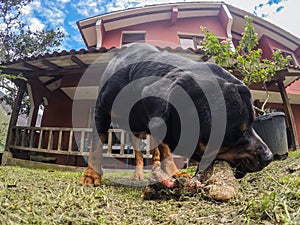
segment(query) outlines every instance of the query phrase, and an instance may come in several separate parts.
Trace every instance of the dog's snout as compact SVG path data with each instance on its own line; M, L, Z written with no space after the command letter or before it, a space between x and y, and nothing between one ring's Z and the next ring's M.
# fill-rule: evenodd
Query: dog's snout
M260 156L261 161L261 165L262 167L266 167L269 163L271 163L273 159L273 155L269 148L267 146L262 152Z

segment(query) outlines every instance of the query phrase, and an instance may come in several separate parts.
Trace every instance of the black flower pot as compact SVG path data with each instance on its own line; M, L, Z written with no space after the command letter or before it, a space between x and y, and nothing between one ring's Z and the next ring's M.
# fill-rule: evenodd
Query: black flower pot
M287 157L288 155L288 147L286 127L285 118L285 114L282 112L273 112L275 113L270 113L265 115L259 116L255 119L254 126L254 128L257 133L267 145L270 149L274 155L275 160L276 159L283 159Z

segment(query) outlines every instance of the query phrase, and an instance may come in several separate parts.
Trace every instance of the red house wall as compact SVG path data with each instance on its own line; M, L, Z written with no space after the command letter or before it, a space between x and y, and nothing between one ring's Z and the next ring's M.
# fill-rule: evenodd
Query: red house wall
M259 40L259 45L257 46L263 50L262 58L269 58L269 60L272 56L273 50L276 49L284 50L292 52L292 51L280 43L266 36L264 36Z
M212 32L216 33L217 37L226 37L226 31L218 17L197 17L199 18L194 18L178 19L176 24L172 25L170 20L161 21L148 23L132 26L126 27L124 28L106 32L105 37L103 41L103 47L109 48L114 47L120 47L121 43L121 37L122 31L146 31L146 42L162 47L168 47L166 46L175 47L181 46L180 45L178 34L180 33L191 34L196 34L201 35L201 31L200 26L204 26L208 28Z
M201 35L201 26L205 26L219 37L227 37L226 28L228 20L224 11L222 9L219 16L211 17L199 17L182 19L178 18L175 24L171 24L171 20L160 21L142 24L105 32L105 34L102 46L107 48L116 47L121 47L121 39L123 31L146 31L146 42L162 47L166 47L169 46L173 48L180 46L179 34ZM76 127L88 127L88 123L90 108L94 101L84 100L79 107L72 109L72 103L74 102L61 91L55 91L50 95L48 95L46 90L42 95L48 96L49 105L46 107L43 118L42 126L49 126L72 127L72 110L75 110L83 116L76 118ZM259 48L263 49L263 58L270 58L274 48L291 51L280 43L264 35L259 41ZM80 79L81 74L76 75L63 78L62 86L76 86L76 82ZM293 108L299 137L300 140L300 118L296 117L300 114L300 106L294 104ZM96 77L91 77L87 85L95 84L95 82L99 82ZM234 44L238 44L236 40L233 40ZM40 97L37 101L41 101Z
M262 55L263 58L269 58L269 60L272 56L272 52L273 54L272 48L270 44L270 39L268 37L264 36L259 40L259 43L258 47L263 50Z
M48 105L46 105L44 111L41 123L41 126L46 127L71 127L71 120L70 115L72 107L72 100L68 97L66 95L62 90L58 89L51 92L50 90L45 87L39 79L35 79L29 78L28 83L30 83L32 88L33 89L32 93L35 107L38 107L42 102L43 97L47 98ZM31 126L35 126L35 118L32 118L32 122ZM35 90L40 90L37 92L33 90Z
M72 113L72 100L64 94L61 90L58 90L53 93L52 94L50 98L48 98L49 105L45 107L45 108L42 120L42 126L47 127L72 127L72 122L71 117Z
M219 14L220 21L222 25L222 26L226 32L228 21L229 23L229 19L228 16L225 11L223 7L222 7Z

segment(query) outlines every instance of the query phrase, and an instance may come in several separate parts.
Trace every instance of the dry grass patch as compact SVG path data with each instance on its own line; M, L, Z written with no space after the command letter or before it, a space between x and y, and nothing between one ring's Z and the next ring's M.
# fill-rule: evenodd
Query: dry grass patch
M187 195L177 200L173 199L167 200L143 200L142 195L145 189L145 181L139 182L130 180L131 173L105 173L102 186L94 188L82 187L79 183L82 173L28 169L16 167L0 167L0 224L126 224L215 224L299 224L300 218L300 172L299 168L300 156L300 150L290 153L289 159L273 162L264 171L248 175L239 181L240 188L238 194L227 203L218 202L210 199L204 192L194 196ZM186 171L193 173L195 168Z

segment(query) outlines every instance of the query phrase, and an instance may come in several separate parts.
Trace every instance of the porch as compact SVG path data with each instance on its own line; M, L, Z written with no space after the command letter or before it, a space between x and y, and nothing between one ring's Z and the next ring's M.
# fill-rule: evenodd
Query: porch
M17 158L22 158L28 160L35 160L32 156L49 156L56 159L53 163L78 166L87 166L89 152L91 148L92 138L92 128L71 128L49 127L28 127L12 126L8 143L9 148ZM134 166L135 153L132 146L129 133L121 129L110 129L108 133L108 142L104 144L103 150L104 164L103 166L107 168L129 168ZM148 135L145 140L140 140L140 146L145 162L145 166L149 165L152 155L150 152L150 136Z
M19 88L11 116L5 150L13 153L16 158L30 159L30 155L44 155L58 158L55 163L67 165L86 165L91 139L91 122L94 117L93 113L97 98L99 81L107 64L114 55L123 49L102 49L94 49L56 53L17 61L7 65L4 72L15 74L22 73L27 80L17 80L16 84ZM272 94L269 106L275 109L284 111L286 115L286 122L290 138L290 149L299 149L300 118L296 112L300 111L300 95L286 93L286 88L300 77L300 69L288 67L278 72L272 81L268 83L268 91ZM104 147L104 162L111 168L119 167L117 161L123 165L134 165L134 153L124 131L115 132L119 134L118 143L113 143L114 131L110 130L109 141ZM31 108L27 127L20 127L16 126L23 97L26 91L29 97ZM260 83L250 87L254 100L260 103L264 102L265 91ZM174 50L169 50L198 61L202 53L178 49ZM41 128L36 125L40 105L44 106L44 112L41 122ZM149 141L144 150L144 158L151 164ZM179 161L181 165L184 160L182 156ZM176 161L179 157L174 157Z

